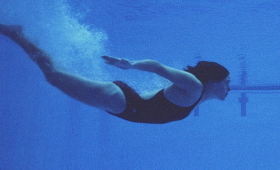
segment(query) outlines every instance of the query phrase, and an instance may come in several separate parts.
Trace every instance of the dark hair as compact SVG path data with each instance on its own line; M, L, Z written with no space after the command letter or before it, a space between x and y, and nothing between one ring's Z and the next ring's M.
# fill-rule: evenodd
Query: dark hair
M211 80L217 82L219 82L223 80L229 75L229 71L226 68L219 64L215 62L201 61L199 61L195 67L188 66L183 70L189 72L196 76L196 78L202 82L202 84L209 82Z

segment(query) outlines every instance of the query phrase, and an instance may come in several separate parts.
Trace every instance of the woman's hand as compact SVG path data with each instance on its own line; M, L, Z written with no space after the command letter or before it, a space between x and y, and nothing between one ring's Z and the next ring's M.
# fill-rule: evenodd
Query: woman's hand
M102 57L105 61L105 63L118 67L122 69L128 70L129 69L132 67L132 63L129 60L125 59L117 58L106 56L102 56Z

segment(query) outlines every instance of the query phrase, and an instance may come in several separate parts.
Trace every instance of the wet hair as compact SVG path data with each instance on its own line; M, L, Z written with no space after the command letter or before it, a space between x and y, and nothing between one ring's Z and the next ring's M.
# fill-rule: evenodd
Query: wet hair
M229 71L226 68L219 64L215 62L201 61L199 61L195 67L189 66L185 67L184 70L196 76L197 79L201 81L202 84L204 84L210 81L211 80L215 82L219 82L223 80L229 75Z

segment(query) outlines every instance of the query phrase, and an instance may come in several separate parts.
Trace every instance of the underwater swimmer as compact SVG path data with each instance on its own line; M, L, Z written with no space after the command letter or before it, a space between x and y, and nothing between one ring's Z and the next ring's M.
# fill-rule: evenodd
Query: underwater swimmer
M188 116L195 106L207 100L214 99L224 100L230 90L229 85L230 81L228 69L215 62L199 61L195 67L187 66L184 70L180 70L166 66L154 60L148 60L130 61L126 59L103 56L102 57L107 64L126 70L133 69L155 73L158 75L171 81L171 84L158 92L139 95L130 87L125 83L120 81L110 82L95 81L90 79L69 73L56 67L49 55L27 39L22 32L22 26L8 26L0 24L0 33L8 37L24 49L31 59L39 66L48 82L69 96L88 105L104 110L110 114L132 122L161 124L184 119Z

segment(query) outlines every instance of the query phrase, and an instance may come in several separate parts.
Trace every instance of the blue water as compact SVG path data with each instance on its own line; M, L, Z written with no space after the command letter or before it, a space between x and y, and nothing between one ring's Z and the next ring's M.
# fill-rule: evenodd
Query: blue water
M213 100L199 106L199 117L193 114L181 121L160 125L139 124L124 121L76 101L66 96L46 82L40 70L30 60L21 48L5 37L0 36L0 170L84 170L127 169L172 170L176 169L189 170L249 170L280 169L280 146L279 142L280 98L279 90L269 91L245 91L248 98L246 109L246 116L241 116L240 91L232 91L224 102ZM94 2L87 0L47 0L24 0L0 0L0 22L7 24L20 24L24 26L26 35L35 43L48 52L60 66L67 70L93 79L110 81L117 80L125 81L140 93L159 89L167 85L167 81L152 74L133 70L125 71L105 65L99 56L106 54L133 60L151 58L178 69L194 64L199 60L209 60L219 62L231 71L232 86L237 86L242 83L253 86L280 85L279 70L280 56L280 3L276 0L245 0L241 2L235 2L223 0L194 0L188 1L178 0L136 1L119 0L114 2L106 0ZM241 81L242 71L246 70L245 80Z

